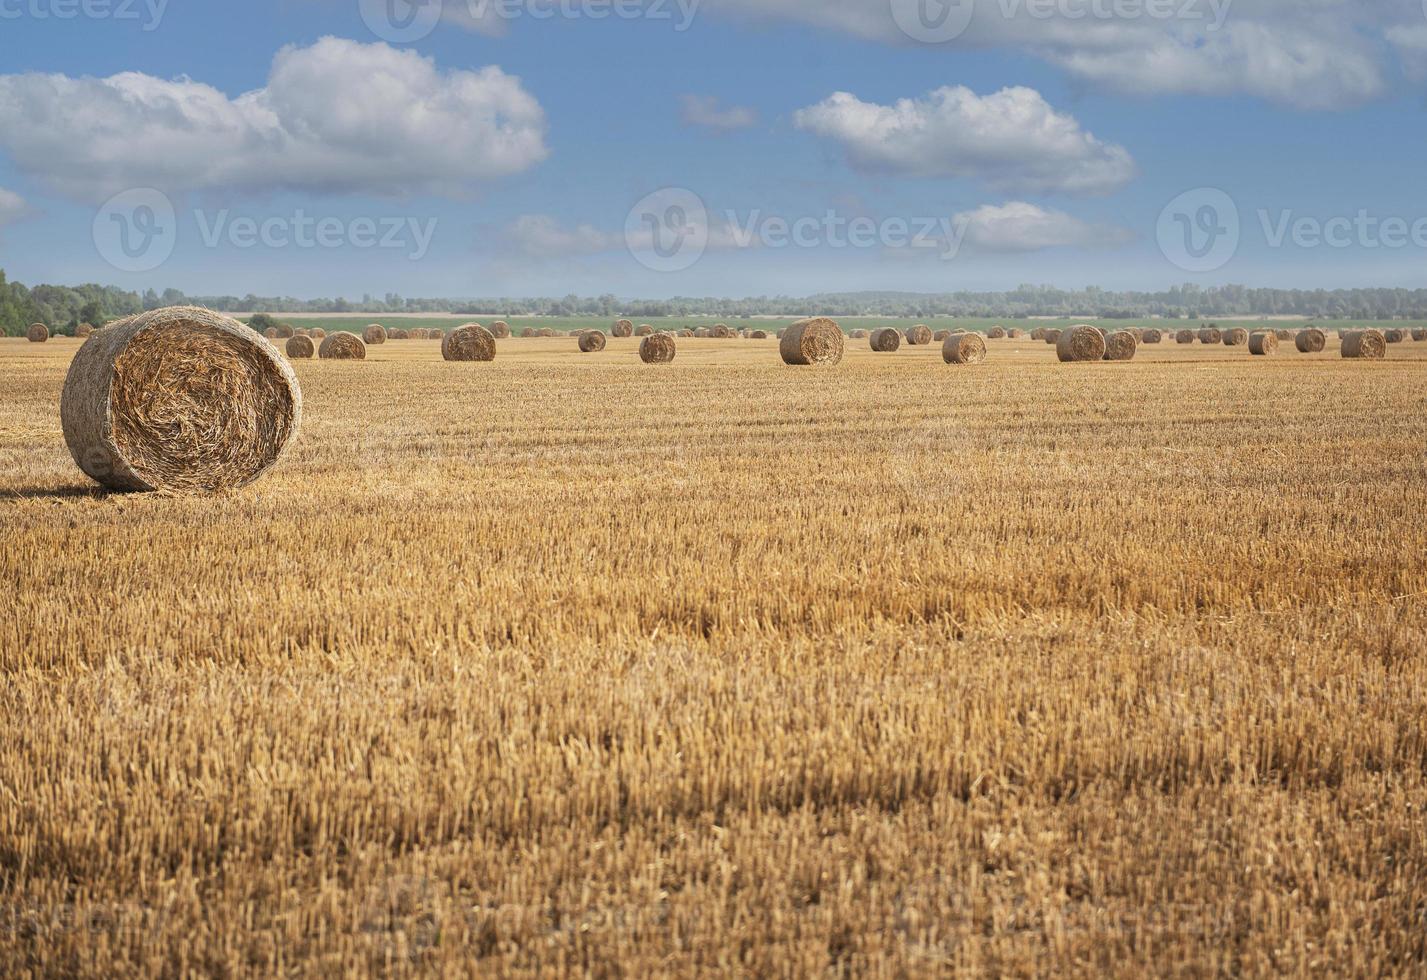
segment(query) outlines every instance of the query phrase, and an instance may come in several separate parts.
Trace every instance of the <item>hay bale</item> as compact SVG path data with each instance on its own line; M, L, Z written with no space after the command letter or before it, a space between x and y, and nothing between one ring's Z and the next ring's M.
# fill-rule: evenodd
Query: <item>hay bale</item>
M1295 339L1295 346L1300 353L1318 353L1324 351L1326 344L1326 334L1321 329L1309 328L1299 332Z
M77 338L87 338L93 333L95 328L90 323L79 323L74 330L74 336ZM38 325L43 326L43 324Z
M849 337L851 339L867 339L869 336L869 331L862 329L857 329L850 332ZM781 339L781 331L779 331L777 336Z
M1145 344L1157 345L1163 342L1163 333L1157 329L1145 329L1140 336L1140 341Z
M1223 336L1217 328L1211 327L1205 327L1200 330L1198 334L1198 338L1202 344L1210 344L1217 345L1222 343Z
M706 327L700 327L695 331L696 337L703 339L707 339L712 336L712 332L710 328Z
M934 336L930 328L923 324L919 324L906 331L906 338L909 345L918 346L928 345L932 343Z
M898 350L902 341L902 335L894 328L880 328L872 331L869 341L871 350L878 352L894 352Z
M45 324L39 323L34 323L28 328L26 336L28 341L32 343L45 343L50 337L50 332Z
M1102 358L1107 361L1128 361L1134 359L1139 343L1139 338L1133 330L1122 330L1109 334L1104 341L1105 351Z
M824 317L817 317L798 321L787 328L780 343L780 353L784 363L791 365L836 365L842 360L846 341L840 327L834 320Z
M648 324L640 324L635 331L635 336L641 337L650 336L655 332L653 327Z
M264 334L265 339L272 340L279 339L279 333L276 327L270 327L265 329Z
M1063 331L1057 328L1048 328L1044 334L1044 339L1047 344L1053 346L1057 344Z
M293 326L288 323L279 323L277 327L279 339L289 339L294 336L296 332Z
M1415 328L1411 330L1411 337L1414 342L1418 342L1427 341L1427 328Z
M308 332L308 336L315 341L320 341L324 339L326 335L325 330L318 328L313 328Z
M1404 342L1407 338L1407 332L1401 329L1390 329L1384 332L1385 339L1388 344L1398 344Z
M949 333L943 344L942 351L944 361L949 364L979 364L985 360L987 352L985 340L978 333L959 332Z
M1344 336L1341 353L1343 358L1358 359L1384 359L1387 351L1387 340L1382 331L1374 329L1365 329L1351 332Z
M676 349L675 339L671 335L664 333L654 333L644 336L639 349L639 355L642 361L647 364L660 364L669 363L674 360Z
M236 320L196 307L172 307L125 318L93 335L75 356L64 385L60 409L65 440L76 463L90 478L111 489L209 492L243 487L253 482L276 463L300 427L303 399L293 370L273 346Z
M527 327L521 330L521 339L529 339L538 337L539 333L538 329L533 327Z
M1196 338L1196 333L1192 330L1187 329L1176 332L1176 342L1181 345L1190 345L1194 343Z
M695 337L695 333L693 329L685 327L679 331L679 336L682 338L691 338Z
M1045 337L1046 329L1042 327L1038 327L1033 329L1030 333L1030 339L1037 341L1044 341Z
M580 334L578 338L578 347L581 352L588 353L601 351L605 349L607 341L604 333L596 330L589 330Z
M368 346L385 344L389 336L383 326L379 324L371 324L365 328L362 338Z
M1007 331L1007 339L1022 339L1025 335L1024 331L1018 328L1012 328Z
M749 335L750 339L759 340L764 340L768 339L767 331L761 330L754 330Z
M1244 346L1248 344L1249 340L1249 332L1243 328L1231 328L1222 332L1222 340L1225 346Z
M1106 338L1099 329L1088 325L1077 325L1062 331L1056 341L1057 357L1062 362L1080 362L1101 361L1106 355Z
M943 343L953 332L949 330L941 330L935 332L932 339L934 343Z
M310 359L315 355L316 347L311 338L300 335L296 335L286 341L285 352L289 359Z
M447 361L484 362L494 361L496 354L496 343L494 335L478 323L471 323L462 326L444 336L441 348L442 358Z
M552 338L556 336L556 332L553 328L547 327L540 330L540 337L545 338Z
M1295 335L1294 331L1287 329L1279 329L1274 331L1276 339L1281 342L1293 341Z
M323 340L318 349L318 359L357 360L364 360L366 356L366 345L362 338L347 332L334 332Z
M1250 353L1255 356L1268 356L1276 353L1280 342L1277 331L1265 330L1254 332L1250 337L1248 343Z
M711 330L711 335L716 339L731 339L734 335L733 330L725 324L720 323L713 326Z
M496 340L507 339L511 336L511 329L508 323L502 320L498 320L490 324L489 331Z
M1006 336L1006 332L1004 328L998 325L991 328L987 333L987 337L991 339L1004 339Z
M619 338L627 338L633 336L634 326L631 320L623 319L619 319L614 325L612 329L612 336Z

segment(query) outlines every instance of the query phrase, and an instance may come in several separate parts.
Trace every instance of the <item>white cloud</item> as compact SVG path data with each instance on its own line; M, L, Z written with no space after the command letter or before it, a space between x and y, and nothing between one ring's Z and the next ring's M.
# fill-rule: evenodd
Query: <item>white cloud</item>
M232 98L213 87L182 77L168 81L132 71L100 79L38 74L0 75L0 145L22 170L44 180L63 194L94 201L126 188L149 185L170 192L215 188L265 190L286 188L393 196L423 192L459 195L477 181L523 172L546 157L544 109L517 79L492 66L475 71L440 71L431 59L383 44L369 45L328 37L307 48L287 47L276 54L266 87Z
M24 199L17 194L4 188L0 188L0 228L15 222L28 213L28 207Z
M902 99L889 106L864 102L844 91L794 114L797 127L840 143L852 167L865 172L927 177L959 177L976 179L998 190L1106 194L1127 184L1136 174L1136 166L1125 148L1102 142L1084 130L1073 117L1055 111L1035 90L1018 86L982 97L964 87L943 87L920 99Z
M709 96L685 95L681 97L681 118L685 124L699 126L722 131L731 131L755 126L758 118L756 110L750 107L736 106L721 107L716 97Z
M549 257L593 254L615 250L625 246L622 236L605 233L587 224L581 224L573 228L563 227L556 218L546 215L521 215L506 231L505 237L521 252L534 257Z
M1129 229L1089 223L1060 211L1047 209L1026 202L1009 202L1003 205L988 205L955 215L954 225L964 231L963 242L984 251L1009 252L1025 252L1065 246L1108 247L1127 243L1135 237Z

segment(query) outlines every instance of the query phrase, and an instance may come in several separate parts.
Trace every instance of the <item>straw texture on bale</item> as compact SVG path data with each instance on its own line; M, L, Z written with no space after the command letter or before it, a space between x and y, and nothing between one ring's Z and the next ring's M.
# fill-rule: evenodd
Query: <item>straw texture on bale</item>
M1141 339L1141 343L1155 345L1162 343L1163 339L1163 333L1157 329L1148 329L1142 332Z
M1138 336L1134 331L1124 330L1109 334L1105 339L1105 348L1104 359L1108 361L1128 361L1134 359L1139 343Z
M985 340L978 333L958 332L949 334L943 343L942 351L944 362L951 364L979 364L985 360L987 351Z
M1280 342L1276 331L1255 331L1250 337L1248 345L1251 354L1255 356L1268 356L1276 353Z
M511 335L511 329L508 323L501 320L497 320L490 325L489 330L494 338L498 340L503 339L508 339Z
M605 349L607 341L604 332L592 330L581 333L578 338L578 346L580 351L585 353L596 352Z
M1193 344L1197 336L1194 331L1186 329L1178 331L1176 335L1176 341L1178 344L1185 345Z
M274 465L301 426L302 394L290 366L270 343L233 319L194 306L159 309L122 320L93 335L73 358L61 397L61 414L65 440L75 461L88 476L110 489L210 492L247 486Z
M1202 344L1220 344L1223 339L1222 333L1216 328L1205 327L1199 331L1198 338Z
M898 350L902 341L902 335L894 328L880 328L872 331L869 341L871 350L878 352L894 352Z
M1004 328L998 325L993 327L988 331L987 336L991 339L1004 339L1006 336L1006 332Z
M1381 359L1386 356L1387 340L1383 332L1375 329L1352 331L1344 337L1342 343L1342 357L1356 359Z
M919 324L907 330L906 335L907 341L910 345L917 346L929 345L933 340L933 334L930 328L925 325Z
M364 360L366 356L366 345L362 338L347 332L334 332L323 340L318 349L318 359L359 360Z
M286 341L285 350L289 359L309 359L313 357L317 348L309 336L296 335Z
M644 336L639 349L639 354L642 361L647 364L660 364L672 362L675 356L676 350L675 340L671 335L663 333L655 333Z
M78 338L86 338L92 334L95 328L91 325L87 323L81 323L75 327L74 336Z
M630 320L624 319L616 321L612 329L612 336L619 338L626 338L633 336L634 325Z
M462 326L444 336L441 349L443 360L450 361L487 362L494 360L496 355L495 336L478 323L471 323Z
M1099 329L1088 325L1077 325L1061 332L1056 343L1057 355L1060 362L1086 362L1103 360L1106 352L1106 338Z
M385 328L379 324L371 324L365 330L362 338L367 345L377 345L384 344L388 338Z
M833 319L823 317L800 320L787 328L780 342L780 354L785 363L791 365L835 365L841 362L844 353L845 339L840 327Z
M1222 332L1222 337L1224 345L1229 346L1245 346L1249 341L1249 332L1243 328L1231 328Z
M34 343L42 343L47 341L50 337L50 333L46 325L41 323L35 323L28 328L26 336L29 342Z
M1326 344L1326 334L1321 329L1311 328L1299 332L1295 339L1295 345L1298 351L1304 353L1318 353L1324 351Z

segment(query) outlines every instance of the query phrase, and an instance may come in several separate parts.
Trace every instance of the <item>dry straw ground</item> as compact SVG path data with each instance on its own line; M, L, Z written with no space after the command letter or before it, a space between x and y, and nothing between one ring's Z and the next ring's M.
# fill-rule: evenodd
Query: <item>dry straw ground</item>
M854 343L838 368L784 367L776 343L681 340L677 362L651 373L628 339L586 356L562 339L504 341L493 364L445 365L435 345L386 344L362 362L300 361L306 420L296 446L262 483L221 498L101 495L75 470L61 439L57 397L75 341L0 341L0 666L0 974L39 975L382 973L809 974L1421 975L1427 956L1427 497L1426 347L1398 344L1383 363L1323 354L1251 358L1243 348L1152 347L1127 364L1061 365L1045 343L995 340L978 368L949 368L935 346L882 356Z

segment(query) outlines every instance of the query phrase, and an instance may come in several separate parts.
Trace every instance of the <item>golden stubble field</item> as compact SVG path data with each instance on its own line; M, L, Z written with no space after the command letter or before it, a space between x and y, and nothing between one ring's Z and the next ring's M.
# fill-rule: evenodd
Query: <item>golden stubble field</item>
M585 357L566 339L503 341L495 364L443 364L435 342L388 343L364 363L300 362L305 427L290 457L255 487L215 500L98 494L73 467L61 439L57 397L75 341L0 342L0 974L33 974L736 974L1422 975L1427 955L1427 344L1394 345L1385 364L1292 353L1253 359L1240 349L1145 347L1132 364L1060 365L1044 343L994 340L984 367L950 368L935 347L874 356L858 341L837 370L784 368L771 341L681 341L673 366L644 367L628 339Z

